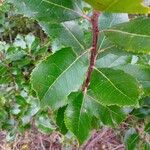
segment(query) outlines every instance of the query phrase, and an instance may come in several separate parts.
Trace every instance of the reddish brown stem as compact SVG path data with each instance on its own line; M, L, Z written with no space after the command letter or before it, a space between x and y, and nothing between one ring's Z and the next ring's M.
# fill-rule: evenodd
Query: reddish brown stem
M90 83L91 75L93 71L95 65L97 54L97 46L99 34L98 19L100 15L100 13L96 11L95 12L94 10L93 15L91 19L92 26L93 38L91 52L90 63L87 74L86 78L85 83L84 83L82 88L83 92L86 92L88 87Z

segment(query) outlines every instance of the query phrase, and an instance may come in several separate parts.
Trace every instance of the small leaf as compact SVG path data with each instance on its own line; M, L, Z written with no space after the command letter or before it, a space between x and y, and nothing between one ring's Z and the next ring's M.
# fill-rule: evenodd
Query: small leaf
M140 14L149 13L150 11L150 9L147 7L143 5L142 6L142 1L144 0L132 0L132 3L131 0L124 0L126 1L120 0L114 0L116 1L112 0L84 0L87 2L91 5L97 10L106 12L119 13L128 13L133 14L137 13Z
M16 128L15 128L11 130L7 133L6 140L7 142L11 142L15 140L17 132L16 133Z
M11 113L14 115L18 115L21 111L20 106L18 104L14 104L11 110Z
M38 100L36 99L32 99L31 102L31 104L25 112L21 117L22 123L24 125L28 125L26 124L30 123L31 120L33 116L37 114L37 113L40 109L40 105Z
M39 41L37 42L36 37L33 34L28 34L28 35L26 35L25 40L26 41L26 44L29 49L29 50L32 50L32 49L36 48L39 43L38 43ZM37 43L36 42L37 42Z
M0 108L0 123L6 121L8 117L8 115L6 111L4 110L6 109Z
M0 84L6 84L12 81L12 77L9 71L9 68L5 65L1 63L0 64Z
M124 139L127 150L136 150L137 149L136 145L137 146L139 140L139 136L134 128L132 128L128 130L125 135Z
M9 52L7 52L7 54L6 58L9 62L22 60L25 56L26 55L25 51L21 50L21 48L20 47L16 48L18 47L11 47L7 50L9 50Z
M20 35L16 35L18 36L15 38L14 44L13 42L14 47L19 47L23 49L26 49L26 43L22 35L18 34Z
M59 130L62 134L66 134L68 130L66 127L65 123L64 122L64 115L66 108L66 106L65 106L61 108L60 107L57 113L56 122L59 128Z
M132 111L132 115L133 115L141 119L143 119L150 116L150 105L144 105L139 108L135 109Z
M126 23L123 23L119 25L117 25L109 29L106 29L104 32L105 34L109 39L111 41L116 45L121 47L128 51L134 52L137 53L150 53L150 27L149 29L150 19L148 18L138 18Z
M28 104L27 103L26 99L19 95L18 95L14 98L16 98L16 103L22 107L24 107Z
M82 93L74 93L70 95L69 98L70 103L69 103L65 112L65 123L67 127L70 131L74 133L74 134L78 139L81 145L88 136L89 132L91 128L91 124L92 116L90 113L89 108L88 101L87 101Z
M89 89L89 93L93 95L102 105L108 105L129 106L138 106L139 103L138 102L140 94L140 90L138 82L131 76L123 72L124 71L109 69L96 69L95 67L95 69L92 76L91 83Z
M57 109L60 107L64 106L66 103L67 97L71 92L79 90L84 80L85 75L88 68L88 61L87 52L85 52L79 56L77 56L71 48L65 48L51 55L45 60L40 63L34 70L31 77L31 81L32 85L43 105L44 106L50 106L55 109Z
M145 133L146 131L149 135L150 133L150 121L147 125L146 123L145 129Z
M140 100L141 104L139 105L142 107L134 109L131 113L133 115L141 119L143 119L150 116L150 97L146 97Z
M86 99L88 99L92 102L90 104L91 108L90 106L91 110L91 113L103 123L104 125L108 125L113 127L117 127L126 117L126 115L122 108L121 108L117 106L104 106L99 103L99 101L98 101L90 95L88 95L87 94Z
M144 146L144 150L150 150L150 141L149 143L145 143Z
M52 121L51 120L46 113L43 113L36 116L35 124L39 131L40 131L45 134L50 134L54 129L55 131L55 127L56 126L52 125Z

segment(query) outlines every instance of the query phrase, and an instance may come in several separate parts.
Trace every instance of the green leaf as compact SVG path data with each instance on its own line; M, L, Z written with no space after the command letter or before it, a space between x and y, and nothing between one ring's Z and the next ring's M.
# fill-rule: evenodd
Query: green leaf
M100 104L100 102L91 95L89 93L84 95L82 93L78 92L79 93L74 93L70 94L69 99L69 103L65 112L65 122L66 126L70 131L74 133L74 134L78 139L81 145L87 138L91 129L92 129L93 124L92 120L95 116L98 122L101 121L104 125L108 125L114 127L116 127L125 119L126 115L124 111L120 107L116 106L104 106Z
M143 119L150 116L150 108L148 107L141 107L143 108L135 109L132 113L133 115L141 119Z
M14 98L16 99L16 103L22 107L23 107L27 106L27 102L26 99L19 95L18 95Z
M150 133L150 121L149 123L145 125L145 133L146 131L149 135Z
M150 19L148 18L138 18L126 23L123 23L119 25L117 25L109 29L106 29L104 32L105 34L109 39L111 41L116 45L121 47L128 51L130 51L136 53L150 53L150 27L149 29Z
M1 123L6 121L8 117L8 113L4 110L6 109L0 108L0 126L1 128Z
M139 136L134 128L132 128L128 130L125 135L124 139L126 147L127 150L135 150L138 148L136 147L139 140Z
M66 134L68 132L68 128L67 130L65 123L64 122L64 115L66 108L66 106L65 106L61 108L60 107L57 113L56 122L59 128L59 130L62 134Z
M139 55L138 64L146 65L150 65L150 55L145 54L143 55Z
M9 73L9 69L5 64L4 66L1 62L0 64L0 84L8 84L11 80L12 82L12 78L10 72Z
M0 4L0 13L5 13L10 11L10 5L4 1L1 1L1 4ZM3 2L3 3L2 3ZM1 5L2 4L2 5Z
M111 68L118 67L122 65L125 65L131 61L132 56L126 54L120 53L114 53L114 51L109 51L109 52L104 54L100 53L99 57L96 62L96 67L101 68Z
M117 127L126 117L126 115L122 108L121 108L117 106L104 106L99 103L99 101L90 95L88 95L87 94L86 99L90 99L88 100L92 102L90 104L91 112L92 114L101 121L104 125L108 125L113 127Z
M11 114L16 115L18 115L21 111L20 106L18 104L14 104L11 109Z
M143 102L141 103L145 106L150 106L150 97L148 96L149 97L144 97L141 102Z
M149 150L150 148L150 141L149 143L145 143L144 146L144 150Z
M103 13L99 18L99 29L102 31L107 29L108 28L113 27L111 26L116 25L120 23L127 22L129 21L128 14L121 14L123 13L117 14L107 13ZM114 47L114 44L110 42L106 36L105 36L104 32L100 32L100 36L98 44L99 46L99 54L102 51L110 49L112 47Z
M125 121L126 116L122 109L120 107L116 106L109 106L111 107L105 106L107 107L101 106L101 109L99 110L100 112L100 118L103 123L103 124L112 126L113 127L114 127L118 126L124 119Z
M69 96L69 99L70 103L69 103L65 112L65 123L67 127L70 131L74 133L74 134L78 139L80 144L82 144L83 143L85 139L87 139L91 126L92 114L90 112L88 107L91 106L88 103L88 102L82 93L78 92L80 93L74 93Z
M133 110L131 113L133 115L141 119L144 119L149 118L150 114L150 97L145 97L141 99L140 102L140 106L142 107Z
M148 98L144 98L144 104L142 104L140 108L135 109L130 113L133 115L141 119L143 119L150 116L150 105L145 103L149 101L150 103L150 99Z
M34 35L30 33L31 34L26 35L25 37L25 41L27 46L29 50L29 54L30 53L32 49L34 51L40 44L40 43L39 39L34 36Z
M52 121L46 113L43 113L36 116L35 124L39 131L40 131L45 134L50 134L54 129L55 131L55 127L52 123Z
M83 31L78 23L74 21L68 21L60 24L43 23L40 24L45 32L49 35L54 43L52 48L55 50L57 50L63 47L69 46L73 48L78 53L85 50L86 46L85 45L84 39L84 35ZM55 46L54 48L54 44L61 45L59 46Z
M113 26L121 23L128 22L129 20L128 14L126 13L102 13L99 18L99 28L102 30L109 28Z
M15 61L22 60L25 56L26 55L25 51L21 50L21 48L13 47L11 47L7 50L9 50L7 53L6 59L10 62Z
M65 105L67 100L67 97L71 92L79 90L84 80L84 78L88 68L88 62L87 51L82 54L79 56L76 55L74 51L70 48L65 48L61 50L48 57L48 58L40 63L34 70L31 77L31 81L33 88L37 93L38 96L44 106L50 106L55 109L56 109Z
M148 66L144 65L136 65L126 64L128 65L124 65L115 67L115 69L119 69L122 70L127 73L131 75L137 79L142 86L143 86L144 90L146 96L150 95L150 67L147 65Z
M14 128L12 129L7 133L6 140L7 142L11 142L15 140L17 132L17 130L18 129Z
M109 105L128 106L138 106L138 101L140 97L140 90L138 82L131 76L123 72L124 71L109 69L97 69L95 68L91 79L91 83L89 89L89 93L90 93L103 105Z
M30 123L31 120L33 116L37 114L37 113L40 109L40 105L38 100L36 99L32 99L31 102L30 106L29 106L25 112L21 117L22 123L24 125L28 125L26 124Z
M131 0L124 0L126 1L118 0L84 0L87 2L91 5L97 10L106 12L119 13L125 13L136 14L134 13L142 14L149 13L150 11L150 9L147 7L143 5L142 4L142 0L132 0L132 3Z
M13 42L14 47L19 47L23 49L26 49L26 43L23 36L19 34L18 34L16 38L15 39L14 44Z
M56 22L62 22L72 20L77 18L81 16L79 7L78 6L79 1L75 0L38 0L30 1L32 0L6 0L6 2L9 2L13 4L19 13L23 14L28 17L30 17L39 21L55 23Z

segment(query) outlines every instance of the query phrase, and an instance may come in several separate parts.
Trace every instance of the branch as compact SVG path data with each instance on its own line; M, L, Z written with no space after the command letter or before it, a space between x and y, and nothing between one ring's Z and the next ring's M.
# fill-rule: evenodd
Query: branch
M83 18L89 20L87 21L91 22L91 18L89 17L85 14L82 15Z
M97 56L97 47L99 34L98 21L100 14L99 12L95 11L94 10L93 15L91 19L92 26L93 38L91 52L90 63L87 74L85 82L83 85L82 90L85 94L90 83L91 76L94 68Z

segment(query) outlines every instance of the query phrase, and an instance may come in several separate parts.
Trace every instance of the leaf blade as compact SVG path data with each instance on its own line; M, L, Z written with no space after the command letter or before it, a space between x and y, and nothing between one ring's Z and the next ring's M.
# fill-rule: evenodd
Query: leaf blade
M150 9L142 4L142 0L135 0L131 2L131 0L122 1L120 0L106 0L108 1L104 0L84 0L87 2L91 5L97 10L106 12L119 13L128 13L132 14L141 13L141 14L148 13L150 12Z
M114 69L118 69L122 70L127 73L131 75L136 78L143 87L144 89L145 95L148 96L150 95L150 68L147 64L147 67L146 65L142 65L138 64L134 65L128 64L123 65L114 67Z
M50 106L55 109L56 109L65 105L66 103L67 96L73 91L77 91L79 89L83 82L85 73L86 73L88 66L88 62L87 51L82 54L78 56L77 56L71 48L65 48L61 50L48 57L45 61L41 62L34 70L32 73L31 78L31 82L33 89L37 92L38 96L41 100L43 106L49 105Z
M91 83L89 89L89 93L91 93L97 99L98 99L101 104L106 106L107 105L109 106L113 105L117 105L122 107L125 106L138 106L138 100L140 96L140 88L138 82L131 76L123 72L124 71L109 69L96 69L95 67L95 69L92 76ZM128 91L127 89L128 86Z
M81 16L79 12L79 11L76 6L78 2L79 1L75 1L69 0L67 2L64 0L38 0L34 1L26 0L8 0L6 1L11 3L15 6L19 13L26 15L28 17L30 17L39 21L50 22L62 22L66 21L73 20Z
M60 24L56 24L41 22L40 24L42 28L45 32L48 36L49 35L53 42L52 47L54 51L66 46L68 47L69 46L73 48L77 53L80 53L86 49L86 46L84 42L84 35L83 31L79 25L78 22L74 21L68 21ZM54 46L57 44L59 46Z
M78 139L80 144L84 142L84 141L88 136L91 127L91 123L92 117L89 111L88 110L88 105L86 104L87 102L83 94L83 93L78 92L80 93L73 93L70 98L70 102L66 110L65 115L65 123L67 127Z
M150 19L148 18L137 18L139 19L135 19L127 23L124 23L113 27L104 31L105 34L109 39L111 41L118 46L124 48L125 50L137 53L150 53L150 28L149 30Z
M122 108L119 107L114 105L115 106L105 106L100 104L100 102L91 95L87 94L86 97L87 100L92 102L88 104L90 104L91 113L105 125L113 127L116 127L125 119L126 115Z

